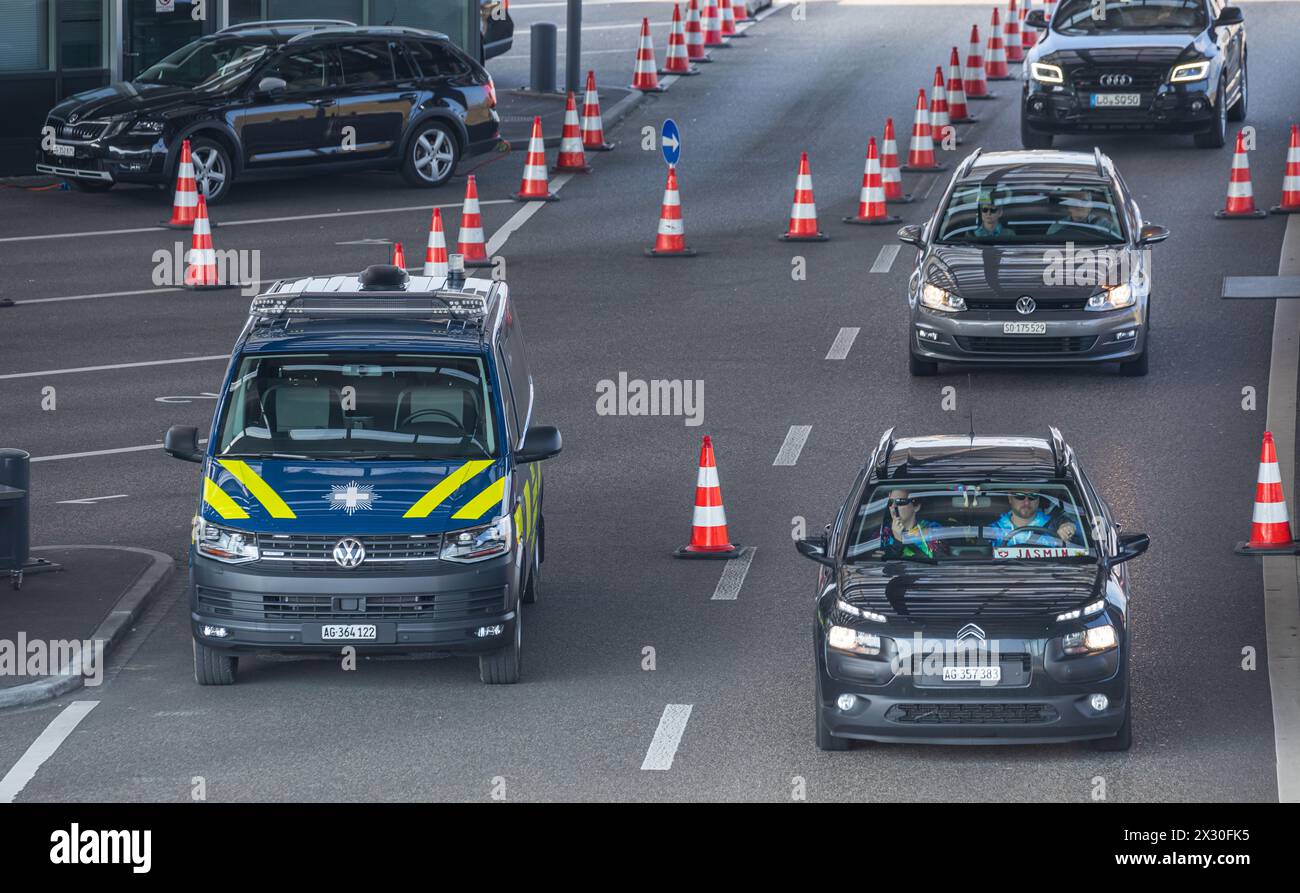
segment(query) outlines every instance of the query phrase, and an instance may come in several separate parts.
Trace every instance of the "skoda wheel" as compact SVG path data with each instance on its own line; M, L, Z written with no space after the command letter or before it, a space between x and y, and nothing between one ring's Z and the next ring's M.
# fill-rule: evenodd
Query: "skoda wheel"
M233 178L233 167L228 152L222 144L210 139L199 137L191 141L191 154L197 190L204 195L206 204L210 206L220 203L227 195Z
M444 123L431 122L422 126L409 141L402 166L402 175L412 185L422 187L437 187L447 182L454 173L460 159L460 148L455 136Z

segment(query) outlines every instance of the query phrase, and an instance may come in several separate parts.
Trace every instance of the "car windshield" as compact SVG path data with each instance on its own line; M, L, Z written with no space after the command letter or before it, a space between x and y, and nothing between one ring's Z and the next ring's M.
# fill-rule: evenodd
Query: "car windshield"
M136 78L135 82L174 85L212 92L220 92L236 85L271 52L271 47L267 44L228 39L224 40L200 40L184 46L148 68Z
M845 559L856 563L911 559L923 563L951 561L1010 562L1079 561L1097 557L1092 539L1091 518L1084 503L1078 499L1073 484L1057 481L944 483L876 486L856 510Z
M479 357L384 354L370 352L353 354L250 355L243 357L222 404L217 457L353 458L438 460L491 458L497 456L496 422L483 362Z
M1063 245L1067 243L1086 244L1119 244L1124 241L1123 230L1110 187L1104 183L1072 184L1026 183L989 185L981 183L959 184L954 190L941 218L938 240L943 243Z
M1078 0L1062 0L1052 16L1052 27L1061 34L1076 35L1123 32L1144 32L1199 33L1209 25L1203 0Z

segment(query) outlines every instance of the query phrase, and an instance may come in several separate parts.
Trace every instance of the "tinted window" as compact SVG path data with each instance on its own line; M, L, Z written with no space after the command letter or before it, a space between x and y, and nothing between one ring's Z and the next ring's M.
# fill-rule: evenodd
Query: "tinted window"
M419 77L419 73L408 53L400 44L390 44L394 59L396 75L398 80L411 80Z
M286 82L288 92L297 92L315 90L339 85L341 78L337 60L329 50L324 49L304 50L288 52L276 60L265 73L266 76L279 77Z
M1103 4L1095 0L1062 0L1052 18L1052 27L1059 32L1067 34L1084 34L1126 32L1160 32L1197 33L1209 26L1204 0L1104 0Z
M346 44L339 48L346 85L353 85L391 82L394 77L391 57L388 44L384 42L369 41L364 43Z
M139 82L179 85L196 89L218 91L226 89L244 77L269 54L271 49L267 44L230 39L222 40L200 41L186 45L145 70L135 80Z
M945 243L1018 244L1115 243L1123 241L1123 229L1112 190L1105 183L1027 183L1019 181L990 186L980 183L959 184L954 190L941 218L939 240Z
M460 76L469 73L468 65L445 46L430 42L414 42L407 45L421 72L424 77L439 77Z

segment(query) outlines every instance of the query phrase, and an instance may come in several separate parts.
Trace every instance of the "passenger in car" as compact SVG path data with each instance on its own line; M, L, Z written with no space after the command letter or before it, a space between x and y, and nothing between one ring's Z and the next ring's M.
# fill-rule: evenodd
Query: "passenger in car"
M1014 491L1007 494L1010 509L988 526L994 546L1055 545L1070 544L1079 530L1074 523L1058 514L1056 518L1041 509L1041 497L1039 493L1030 491ZM1036 532L1034 528L1046 531L1046 535ZM1050 534L1055 529L1055 538Z
M1101 230L1112 236L1118 236L1113 219L1107 215L1095 211L1092 193L1087 190L1078 190L1064 195L1061 203L1066 209L1066 216L1052 223L1047 232L1048 237L1065 231L1083 229Z
M890 491L886 504L886 514L881 526L880 539L885 558L905 558L922 556L931 558L949 555L948 544L938 537L944 526L938 522L917 518L921 499L912 496L908 490L896 489Z

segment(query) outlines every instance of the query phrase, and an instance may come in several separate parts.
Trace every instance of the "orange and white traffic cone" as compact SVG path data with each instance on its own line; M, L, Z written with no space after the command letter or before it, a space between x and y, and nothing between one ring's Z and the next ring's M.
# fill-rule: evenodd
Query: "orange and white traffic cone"
M1045 12L1045 20L1049 25L1052 20L1056 4L1056 0L1044 0Z
M553 201L559 198L549 191L543 136L540 116L535 116L524 168L520 190L511 197L518 201Z
M431 221L426 250L426 255L421 275L428 277L445 278L448 274L448 253L440 208L435 207L432 212Z
M705 48L702 20L698 0L689 0L685 29L685 33L688 59L692 62L705 63L713 61Z
M740 548L730 542L722 499L711 437L706 435L703 439L700 455L690 544L676 550L675 557L702 559L727 559L737 557L740 553Z
M1238 543L1235 551L1239 554L1300 554L1300 543L1294 541L1289 523L1288 512L1272 433L1266 431L1263 436L1249 542Z
M721 32L724 37L731 38L742 38L747 36L737 31L736 26L736 16L733 5L732 0L719 0L719 4Z
M921 89L918 93L914 122L907 161L901 170L913 172L944 170L947 166L936 162L933 140L925 91Z
M1239 131L1233 156L1225 207L1215 212L1215 217L1219 219L1250 219L1267 217L1266 212L1256 207L1253 198L1248 156L1245 148L1243 131Z
M738 24L755 21L749 11L748 6L748 0L732 0L731 5L735 22Z
M457 250L463 257L465 267L470 268L491 266L491 259L487 256L475 175L470 173L467 178L466 190L459 230Z
M947 86L947 94L950 123L975 123L979 119L971 113L967 105L963 84L962 69L958 48L952 47L950 56Z
M1285 164L1281 203L1271 209L1272 213L1279 214L1300 213L1300 125L1292 124L1290 132L1290 141Z
M390 261L391 265L403 270L407 269L402 244L400 241L394 243L392 257Z
M668 41L668 47L664 67L659 72L664 75L673 74L687 76L699 74L701 72L690 64L686 46L686 40L679 7L675 3Z
M809 163L807 153L803 151L801 155L788 229L780 238L785 241L825 241L830 238L819 230Z
M721 30L720 12L717 5L717 0L706 0L703 12L703 19L702 23L704 34L704 44L706 48L720 49L728 47L728 43L722 39Z
M1037 29L1025 25L1025 20L1030 4L1031 0L1025 0L1024 5L1020 8L1018 16L1021 32L1020 34L1022 50L1027 50L1035 46L1038 40Z
M186 289L201 290L221 289L233 287L234 283L220 284L215 253L207 211L205 197L198 194L195 217L192 226L192 235L191 248L187 255L187 264L183 284Z
M170 228L179 229L192 229L197 214L198 194L189 140L187 139L182 142L177 168L177 175L174 194L173 207L170 219L161 224Z
M977 25L972 25L969 48L966 60L966 68L963 81L964 91L968 100L988 100L996 98L994 94L989 91L986 80L985 65Z
M897 145L892 117L887 117L885 124L881 153L882 181L887 204L907 204L914 200L910 194L904 194L902 187Z
M685 246L683 222L675 167L670 166L662 202L656 240L654 247L646 251L647 256L656 257L693 257L697 252Z
M615 146L605 141L603 131L603 122L600 109L594 71L588 70L581 121L581 132L584 151L609 151Z
M1007 62L1021 62L1024 58L1024 54L1021 37L1020 19L1017 6L1017 0L1009 0L1009 4L1004 25L1004 43Z
M648 18L643 18L634 69L634 74L630 88L643 92L663 92L667 89L659 83L654 49L650 33Z
M876 139L872 136L869 140L857 214L852 217L845 217L843 222L855 224L874 225L897 223L901 218L887 214L885 196Z
M574 92L568 91L561 143L556 163L550 170L559 173L567 172L588 173L591 169L585 158Z
M985 63L985 72L987 80L1014 80L1008 65L998 7L993 7Z
M949 108L945 90L943 73L941 67L936 67L934 81L930 101L930 122L932 139L942 148L945 140L950 136L954 145L960 145L962 141L957 135L955 128L950 121Z

